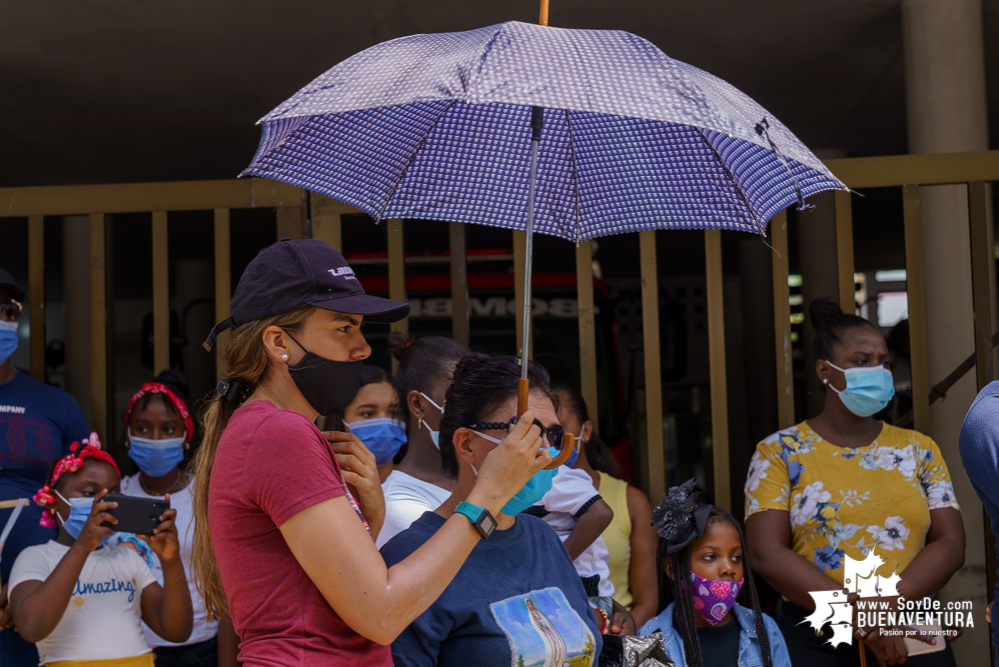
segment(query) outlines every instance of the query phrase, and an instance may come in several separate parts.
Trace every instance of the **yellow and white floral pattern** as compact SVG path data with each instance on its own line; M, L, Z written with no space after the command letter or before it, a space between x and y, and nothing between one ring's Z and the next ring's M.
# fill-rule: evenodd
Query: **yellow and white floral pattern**
M831 445L804 423L775 433L759 443L750 464L745 487L747 517L766 510L788 511L793 549L838 583L842 583L844 555L862 561L873 546L886 562L878 572L884 577L903 570L923 547L930 524L930 510L945 508L959 509L946 464L936 443L918 432L886 425L872 444L852 450Z

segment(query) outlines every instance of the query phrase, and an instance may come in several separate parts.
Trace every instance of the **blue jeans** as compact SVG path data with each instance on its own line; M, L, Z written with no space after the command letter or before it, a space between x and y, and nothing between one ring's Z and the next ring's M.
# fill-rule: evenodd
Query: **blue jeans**
M961 460L975 491L991 520L992 531L997 540L997 552L999 552L999 382L994 381L981 391L974 401L964 422L959 441ZM992 645L997 648L997 659L995 665L999 667L999 622L993 620ZM994 600L999 594L999 582L992 596Z

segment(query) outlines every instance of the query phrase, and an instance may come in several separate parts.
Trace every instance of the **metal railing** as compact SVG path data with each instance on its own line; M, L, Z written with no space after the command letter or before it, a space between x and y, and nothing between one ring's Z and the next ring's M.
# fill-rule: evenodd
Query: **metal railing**
M90 215L89 251L93 420L98 433L107 434L112 405L108 374L108 322L105 230L109 213L146 213L152 215L153 330L154 372L169 366L168 213L177 211L214 210L215 319L227 318L232 290L230 275L230 209L261 208L276 209L276 238L317 237L342 250L342 216L361 213L356 208L277 182L261 179L244 180L0 189L0 217L28 217L30 371L37 379L44 380L45 348L44 249L44 216ZM990 283L986 198L988 181L999 180L999 151L968 153L840 159L825 163L849 188L902 187L915 428L925 433L929 428L929 391L919 198L919 186L966 183L969 193L975 320L976 360L979 387L992 378ZM714 488L717 505L731 508L723 294L722 235L717 229L705 233L705 270L709 349ZM660 354L658 274L655 231L639 232L647 437L645 452L650 497L659 498L665 489L663 414ZM783 211L770 221L770 242L774 249L772 269L776 344L778 422L783 429L795 422L788 276L788 218ZM597 372L591 242L584 242L575 249L582 390L591 416L597 419ZM470 327L465 225L449 222L453 338L468 345ZM835 198L840 302L848 310L855 307L851 195L840 191ZM403 220L387 222L389 294L392 299L406 300ZM523 298L524 232L513 232L517 332L520 336ZM405 331L405 320L392 328Z

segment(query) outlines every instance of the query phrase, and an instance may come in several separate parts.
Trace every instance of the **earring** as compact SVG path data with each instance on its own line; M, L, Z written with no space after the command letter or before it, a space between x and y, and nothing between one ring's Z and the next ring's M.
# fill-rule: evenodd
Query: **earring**
M823 384L827 385L829 384L829 380L827 379L823 379Z
M289 356L287 354L283 354L282 353L281 358L283 361L287 361L289 360Z

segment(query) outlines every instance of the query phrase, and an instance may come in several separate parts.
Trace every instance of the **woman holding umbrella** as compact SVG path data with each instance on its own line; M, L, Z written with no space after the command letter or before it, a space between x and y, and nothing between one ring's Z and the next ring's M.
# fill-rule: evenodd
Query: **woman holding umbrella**
M390 569L385 566L374 545L385 512L374 458L354 435L333 432L326 440L312 422L319 415L342 411L356 394L361 363L371 352L360 331L361 321L392 322L408 314L409 305L366 295L342 256L322 241L284 239L256 256L243 274L231 303L233 316L216 326L205 345L210 348L220 330L235 327L223 351L227 372L204 414L204 440L196 459L194 572L210 615L231 618L241 641L241 661L251 665L341 664L391 666L389 644L442 593L475 546L495 529L494 517L534 473L551 463L531 414L526 416L482 464L479 477L467 500L476 509L475 516L454 514L420 550Z

